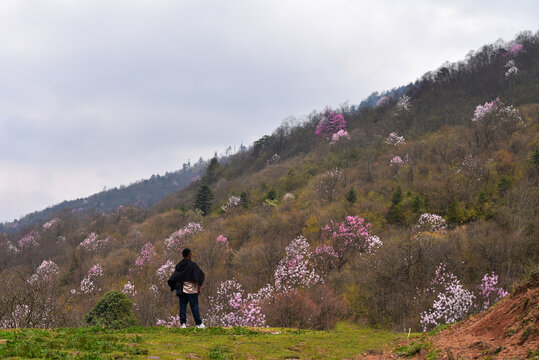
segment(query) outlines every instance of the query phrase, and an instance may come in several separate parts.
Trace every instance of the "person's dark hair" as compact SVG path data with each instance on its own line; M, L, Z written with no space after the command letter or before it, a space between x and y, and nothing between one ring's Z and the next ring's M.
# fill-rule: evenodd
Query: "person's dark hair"
M191 254L191 250L189 248L185 248L182 252L183 257L186 258Z

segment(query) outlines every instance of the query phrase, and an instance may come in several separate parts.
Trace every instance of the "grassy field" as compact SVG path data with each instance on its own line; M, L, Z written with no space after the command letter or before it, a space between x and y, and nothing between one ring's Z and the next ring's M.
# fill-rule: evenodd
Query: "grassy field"
M405 338L406 334L377 330L350 324L340 323L334 330L320 331L266 328L214 328L200 329L134 328L118 331L106 330L99 328L73 328L48 330L34 329L0 330L0 358L5 359L44 358L64 359L206 359L359 359L362 352L394 348L399 340Z

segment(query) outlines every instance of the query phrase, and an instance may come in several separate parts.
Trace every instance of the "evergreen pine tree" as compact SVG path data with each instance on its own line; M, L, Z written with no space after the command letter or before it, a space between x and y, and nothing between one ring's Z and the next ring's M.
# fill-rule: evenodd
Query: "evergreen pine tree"
M394 193L392 197L392 204L389 210L388 215L388 221L395 224L404 225L406 220L404 212L404 208L401 203L403 199L403 195L402 190L399 185L397 189Z
M462 214L461 214L459 201L457 199L453 199L449 204L446 211L446 220L450 223L457 223L461 222L462 218Z
M350 188L350 189L345 195L346 200L351 204L354 204L357 200L357 195L354 189L352 188Z
M248 209L249 207L249 197L248 193L244 191L240 195L240 206L245 209Z
M276 199L277 197L277 195L275 189L270 189L272 190L269 190L266 196L266 198L272 201Z
M208 185L204 184L200 188L196 196L195 197L195 201L194 208L200 210L205 217L211 210L212 202L214 195Z

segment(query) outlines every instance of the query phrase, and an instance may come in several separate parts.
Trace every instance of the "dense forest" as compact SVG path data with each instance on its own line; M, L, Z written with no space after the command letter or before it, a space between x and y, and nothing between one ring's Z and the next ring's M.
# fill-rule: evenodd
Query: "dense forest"
M512 285L539 266L539 33L523 32L511 41L486 45L457 63L447 64L400 89L374 95L358 106L327 107L298 120L290 119L243 151L223 159L213 158L207 165L203 176L148 208L127 205L109 212L60 210L40 222L0 236L0 327L32 326L47 327L85 324L85 315L107 291L120 290L133 301L135 315L145 325L177 325L177 301L165 282L187 245L207 276L201 303L203 317L209 325L258 325L326 328L344 318L384 327L422 329L457 320L487 307L505 295Z

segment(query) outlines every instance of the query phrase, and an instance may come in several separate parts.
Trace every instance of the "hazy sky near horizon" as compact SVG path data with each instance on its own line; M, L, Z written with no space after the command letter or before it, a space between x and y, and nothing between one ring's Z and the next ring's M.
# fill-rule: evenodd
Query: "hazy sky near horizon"
M522 30L537 31L539 23L539 1L433 1L282 0L278 1L232 0L102 0L84 1L62 0L1 0L0 5L0 223L66 200L88 196L103 189L130 183L149 176L179 169L184 162L211 157L214 151L222 152L230 145L249 144L278 127L284 118L291 116L300 117L327 105L336 106L347 101L355 105L371 93L407 84L448 61L460 61L470 51L501 38L509 41Z

